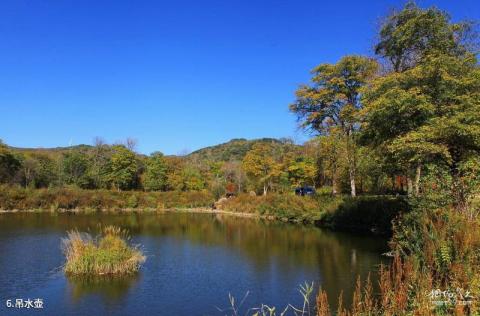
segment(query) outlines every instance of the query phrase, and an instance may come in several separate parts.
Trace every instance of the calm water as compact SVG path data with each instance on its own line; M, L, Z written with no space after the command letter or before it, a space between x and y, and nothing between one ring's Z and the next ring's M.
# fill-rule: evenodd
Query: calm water
M23 214L0 214L0 315L149 315L226 315L216 309L228 308L228 294L232 293L239 301L249 291L244 307L252 307L262 303L283 307L289 303L300 304L301 298L297 291L299 285L305 281L314 282L324 288L333 299L343 290L345 299L350 302L356 278L360 274L364 279L370 271L375 271L381 260L380 253L386 249L385 241L378 238L362 237L302 226L207 214L170 213L166 214L92 214L88 215L21 213ZM133 242L141 244L148 257L138 276L118 279L76 279L66 278L61 270L64 259L61 248L61 240L71 228L95 233L99 223L118 225L130 229ZM5 305L6 299L43 298L44 310L7 309Z

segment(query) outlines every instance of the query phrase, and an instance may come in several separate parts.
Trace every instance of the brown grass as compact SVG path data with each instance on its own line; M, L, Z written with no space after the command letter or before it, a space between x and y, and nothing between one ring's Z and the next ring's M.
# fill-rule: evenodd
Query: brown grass
M381 266L379 273L379 293L373 293L371 283L369 279L363 285L358 279L352 306L348 308L343 308L340 297L337 315L347 316L372 315L479 315L480 273L480 223L478 219L472 220L452 209L424 210L419 212L406 215L396 223L394 236L391 245L396 255L388 267ZM469 302L465 305L455 303L441 306L435 305L435 301L447 301L447 298L428 296L436 289L453 293L456 300ZM331 315L326 292L321 290L317 298L317 316ZM459 289L463 295L468 291L472 294L473 298L462 297L458 294Z
M176 192L175 191L163 192L121 191L121 192L105 190L84 190L72 188L30 189L26 189L18 187L0 186L0 209L5 210L71 210L75 209L106 210L143 209L158 209L200 207L210 206L214 200L213 195L206 191Z
M63 240L63 247L66 258L66 262L64 270L67 274L78 275L108 275L131 274L137 272L143 262L147 259L138 248L137 246L128 245L129 237L127 231L118 227L110 226L103 228L101 234L94 240L90 235L76 231L69 231L67 238Z

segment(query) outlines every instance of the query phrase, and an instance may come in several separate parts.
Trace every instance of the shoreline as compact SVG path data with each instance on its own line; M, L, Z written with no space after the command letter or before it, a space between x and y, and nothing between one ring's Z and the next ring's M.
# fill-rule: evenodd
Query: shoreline
M142 209L131 208L113 209L105 209L97 210L85 208L83 209L59 209L54 211L46 209L16 209L6 210L0 209L0 214L27 213L61 213L82 214L105 213L185 213L208 214L212 214L232 216L247 218L276 220L280 220L273 217L268 217L253 213L232 212L219 209L195 207L197 208L172 208L159 210L146 208Z

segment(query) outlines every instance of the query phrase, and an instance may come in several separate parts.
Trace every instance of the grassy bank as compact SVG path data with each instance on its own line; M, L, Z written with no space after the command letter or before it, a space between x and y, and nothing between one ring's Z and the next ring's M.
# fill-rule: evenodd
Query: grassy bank
M391 234L392 222L399 214L407 212L410 208L406 199L402 197L386 196L362 196L354 198L343 196L319 195L312 197L302 197L291 194L272 194L265 196L252 196L244 194L237 197L226 200L220 206L222 210L232 212L253 213L272 218L292 222L308 223L339 230L343 230L366 233L385 234Z
M136 273L146 258L138 248L127 244L129 237L127 232L117 227L109 226L102 229L101 235L94 240L90 235L76 231L69 232L67 238L63 240L64 251L66 258L66 262L64 270L67 274L78 275L120 275Z
M72 188L32 189L27 189L16 187L0 186L0 209L5 210L49 210L53 211L78 209L87 210L114 210L137 209L151 209L160 210L172 208L210 207L214 199L213 195L206 191L177 192L173 191L167 192L118 191L100 190L84 190Z
M248 194L242 194L236 197L228 199L220 204L218 207L225 211L237 213L248 213L257 214L264 217L292 222L312 223L321 218L321 215L329 209L334 209L341 199L329 197L302 197L291 194L278 194L272 193L265 196L252 196Z

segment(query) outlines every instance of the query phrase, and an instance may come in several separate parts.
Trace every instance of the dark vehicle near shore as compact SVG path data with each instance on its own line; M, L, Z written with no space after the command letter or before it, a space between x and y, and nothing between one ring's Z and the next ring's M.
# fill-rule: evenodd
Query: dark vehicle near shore
M299 187L295 189L295 194L301 196L311 196L315 195L316 192L314 187L306 186L304 187Z

